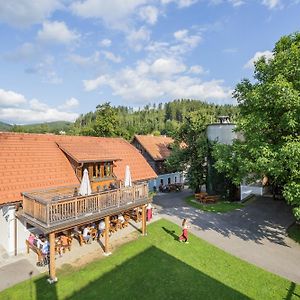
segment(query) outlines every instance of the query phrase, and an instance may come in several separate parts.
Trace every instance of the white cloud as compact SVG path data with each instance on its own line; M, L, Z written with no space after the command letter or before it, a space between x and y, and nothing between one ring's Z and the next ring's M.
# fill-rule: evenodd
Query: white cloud
M180 58L188 52L192 50L198 46L202 39L200 33L193 34L189 34L189 31L186 29L185 29L174 32L173 36L174 40L170 42L162 42L152 41L144 48L152 58L156 58L165 57L169 58L173 57Z
M178 6L179 8L183 8L188 7L198 2L198 0L179 0L178 2L177 0Z
M152 25L156 23L157 22L158 14L158 9L156 7L152 6L148 5L150 6L145 6L140 8L139 15L141 19L146 21L148 23Z
M132 30L127 36L128 45L136 51L140 51L146 43L150 40L150 36L151 32L149 30L142 26L137 30Z
M150 67L150 71L156 75L161 75L165 76L166 75L170 75L184 72L186 70L186 66L184 64L177 60L172 58L168 59L164 58L160 58L160 59L155 60L151 66Z
M132 0L128 1L112 0L109 1L105 0L84 0L72 3L71 8L72 12L77 15L84 18L97 18L103 20L106 25L111 26L115 28L124 29L124 27L127 23L130 15L136 11L136 9L147 2L146 0Z
M185 8L190 6L198 2L198 0L161 0L161 3L165 5L170 3L173 2L177 4L178 8Z
M272 52L267 50L268 51L259 52L259 51L255 53L253 57L244 65L244 68L253 69L254 69L254 64L259 58L263 56L268 60L273 58L273 54Z
M11 52L4 55L5 58L12 61L21 61L30 59L35 57L37 50L35 46L33 44L29 43L23 43L21 46L14 51Z
M104 39L100 41L99 45L103 47L110 47L112 43L113 42L109 39Z
M82 67L86 66L93 65L98 62L99 62L99 56L100 54L97 50L95 53L90 56L83 56L76 54L72 54L68 55L68 59L69 61Z
M47 112L47 111L49 108L47 104L43 103L36 99L33 99L29 101L30 108L35 111L42 112Z
M25 96L21 94L17 93L13 91L6 91L0 88L0 119L7 122L11 123L22 124L27 123L46 122L62 120L69 121L74 121L78 117L77 113L66 111L78 106L79 102L76 98L71 98L67 100L64 104L55 108L50 107L45 103L37 99L27 100Z
M39 74L41 77L43 82L54 84L60 84L63 82L62 78L58 76L54 68L54 62L55 60L53 56L49 55L47 55L38 63L33 66L29 67L25 69L25 72L29 74Z
M281 0L263 0L262 3L262 4L266 6L270 9L281 8L283 4L282 5Z
M233 7L238 7L246 3L244 2L246 1L240 0L229 0L229 3L231 3Z
M47 21L43 23L43 27L42 29L38 31L37 37L39 41L46 43L68 44L69 44L79 39L80 35L74 31L70 30L64 22L55 21L51 22Z
M120 63L122 60L122 58L121 57L116 55L111 52L107 51L102 51L102 52L106 59L110 60L111 61L116 63Z
M183 42L192 48L196 47L200 42L202 39L200 35L191 35L187 34L190 32L186 29L181 30L177 31L174 34L174 38L175 36L176 40Z
M231 99L231 89L225 86L223 80L202 81L199 77L189 76L185 75L187 67L179 61L171 59L158 59L152 62L139 61L134 68L125 68L117 73L111 75L107 74L102 75L94 79L83 81L84 87L86 91L92 91L107 86L111 88L113 95L118 96L126 100L132 101L136 104L142 104L146 101L152 101L164 99L169 100L177 98L189 98L209 100L220 101Z
M79 106L79 100L73 97L72 97L68 99L67 99L64 104L60 105L58 108L63 110L67 110L67 111L74 108Z
M5 0L0 2L0 21L4 22L16 27L25 27L33 24L40 23L52 14L55 10L63 7L63 6L60 0L41 0L37 1L19 0Z
M64 120L62 121L67 121L74 122L79 115L76 113L72 113L60 111L54 108L50 108L46 111L37 110L22 108L0 108L0 118L1 120L16 124L34 123L45 122L59 121Z
M204 68L202 66L198 65L194 65L190 67L189 72L193 74L199 74L197 75L201 74L204 74L205 72Z
M27 102L26 98L21 94L17 93L13 91L0 89L0 107L7 106L19 106L19 105Z

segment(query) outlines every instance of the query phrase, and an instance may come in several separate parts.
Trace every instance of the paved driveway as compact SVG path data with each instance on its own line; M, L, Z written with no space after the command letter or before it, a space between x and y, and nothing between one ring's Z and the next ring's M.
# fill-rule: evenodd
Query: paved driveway
M162 216L180 225L182 218L188 218L192 226L191 231L198 236L243 259L272 272L296 282L300 283L300 271L299 267L300 257L300 246L286 236L286 228L295 221L294 220L291 210L284 201L274 201L270 198L259 197L241 209L229 213L221 214L211 213L202 211L189 206L182 200L191 193L188 190L178 193L161 194L153 198L158 210Z

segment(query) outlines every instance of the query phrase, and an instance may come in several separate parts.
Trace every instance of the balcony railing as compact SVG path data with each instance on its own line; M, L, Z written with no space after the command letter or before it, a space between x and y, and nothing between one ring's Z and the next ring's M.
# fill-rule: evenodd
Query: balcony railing
M41 198L34 197L29 193L23 193L23 215L28 217L36 221L45 227L49 227L69 221L86 217L95 214L115 211L131 206L147 203L148 199L148 185L145 183L129 187L101 192L85 196L70 197L66 199L45 200Z

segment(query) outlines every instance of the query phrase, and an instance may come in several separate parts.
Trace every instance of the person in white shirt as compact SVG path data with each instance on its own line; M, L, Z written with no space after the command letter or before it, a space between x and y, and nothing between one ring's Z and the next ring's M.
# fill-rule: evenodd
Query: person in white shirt
M98 239L100 239L101 234L104 232L105 228L105 224L104 220L102 220L99 222L98 229Z
M122 224L125 222L124 216L121 214L119 214L118 217L119 222Z
M83 239L87 242L85 243L89 243L90 245L92 238L90 234L89 229L88 227L85 227L83 231Z

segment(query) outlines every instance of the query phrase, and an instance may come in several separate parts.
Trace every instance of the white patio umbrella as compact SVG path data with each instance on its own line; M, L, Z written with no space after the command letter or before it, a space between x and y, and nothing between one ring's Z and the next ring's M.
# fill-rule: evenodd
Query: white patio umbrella
M88 195L92 194L91 193L91 187L88 174L88 170L86 169L85 168L81 183L79 190L79 194L83 196Z
M129 165L126 165L125 172L124 186L127 187L131 187L132 185L131 174L130 170Z

